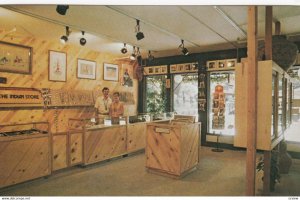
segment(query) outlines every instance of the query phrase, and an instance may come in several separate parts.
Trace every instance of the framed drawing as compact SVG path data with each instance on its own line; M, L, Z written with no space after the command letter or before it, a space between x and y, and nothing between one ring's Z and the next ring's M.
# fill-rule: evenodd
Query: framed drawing
M91 79L95 80L96 78L96 62L94 61L87 60L81 59L77 59L77 76L78 78L87 79Z
M118 65L114 64L110 64L104 63L104 80L117 81L118 81L118 77L119 73L118 70Z
M66 54L67 53L50 50L49 51L49 71L48 78L49 76L49 81L57 81L66 82L67 76L67 61Z
M30 47L25 46L16 44L9 43L0 41L0 71L5 72L14 73L27 74L31 74L32 68L32 48Z

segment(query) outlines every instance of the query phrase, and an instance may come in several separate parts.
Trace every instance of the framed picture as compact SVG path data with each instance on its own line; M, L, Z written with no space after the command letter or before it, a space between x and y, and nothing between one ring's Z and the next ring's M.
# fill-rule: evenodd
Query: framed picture
M171 74L172 72L176 72L177 70L177 65L170 65L170 70Z
M226 65L226 60L222 60L218 61L218 68L224 68Z
M77 77L80 78L87 79L91 79L95 80L96 78L96 62L94 61L86 60L82 59L78 59L77 66Z
M207 64L207 68L210 69L215 69L216 67L216 61L208 61Z
M167 66L161 66L161 73L166 74L167 72Z
M30 47L25 46L16 44L9 43L0 41L0 71L5 72L14 73L27 74L31 74L32 70L32 48Z
M149 67L148 70L148 74L153 74L154 73L154 69L151 67Z
M65 82L67 78L67 57L65 52L61 52L50 50L49 51L49 72L48 77L49 75L49 81L58 81Z
M227 67L230 68L234 68L236 64L237 60L235 59L231 59L227 60L226 64L227 62Z
M104 80L117 81L118 81L118 77L119 73L118 70L118 65L114 64L110 64L104 63Z
M154 73L156 74L160 74L161 72L161 67L159 66L155 67L154 68Z

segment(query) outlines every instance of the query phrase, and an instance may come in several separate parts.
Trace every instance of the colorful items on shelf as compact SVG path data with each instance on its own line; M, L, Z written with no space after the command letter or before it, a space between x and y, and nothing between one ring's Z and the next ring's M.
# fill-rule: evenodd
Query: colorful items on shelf
M222 85L218 85L215 87L215 91L213 94L213 105L212 112L213 110L212 127L214 129L224 129L225 125L225 115L224 117L225 109L225 97L224 90Z

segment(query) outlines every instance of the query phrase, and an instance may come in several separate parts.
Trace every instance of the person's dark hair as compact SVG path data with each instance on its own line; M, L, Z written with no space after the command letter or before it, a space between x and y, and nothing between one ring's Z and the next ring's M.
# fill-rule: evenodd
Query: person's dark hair
M103 93L105 90L109 90L109 88L108 87L104 87L102 90Z
M120 93L118 92L114 92L113 95L121 96L120 95Z

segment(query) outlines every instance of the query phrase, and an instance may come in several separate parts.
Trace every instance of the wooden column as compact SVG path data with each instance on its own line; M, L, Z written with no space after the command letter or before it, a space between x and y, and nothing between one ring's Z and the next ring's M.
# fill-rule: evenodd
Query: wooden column
M275 24L275 35L280 35L281 29L281 25L279 21L276 21Z
M272 60L272 15L272 6L266 6L265 26L265 56L266 60ZM271 151L264 151L264 171L263 190L263 194L265 195L269 195L270 191L270 178L271 158Z
M248 85L247 89L248 93L247 116L247 147L246 170L246 195L251 196L255 196L255 188L256 166L256 146L257 124L257 84L258 80L257 69L257 52L258 54L257 48L258 44L257 43L257 6L248 6L248 30L247 34L248 64L249 69L248 70Z

